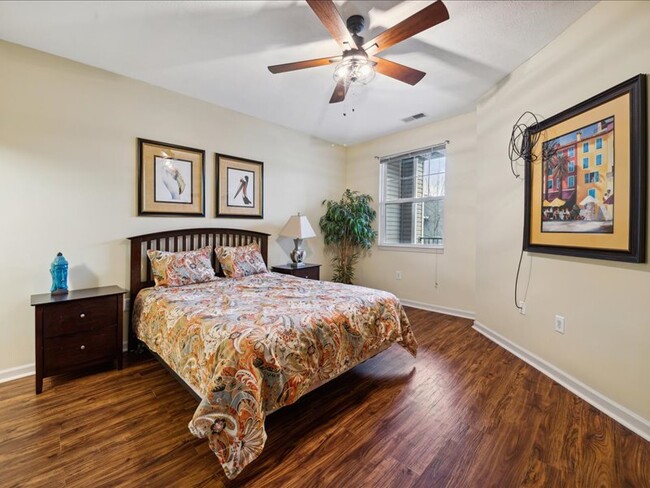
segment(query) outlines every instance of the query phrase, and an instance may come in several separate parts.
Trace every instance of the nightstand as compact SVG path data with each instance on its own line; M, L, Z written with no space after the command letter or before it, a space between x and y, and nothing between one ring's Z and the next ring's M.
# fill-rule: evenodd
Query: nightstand
M288 274L299 277L304 278L316 280L320 280L320 264L315 264L305 263L304 265L297 267L290 264L284 265L272 266L271 271L284 274Z
M42 393L43 378L63 373L79 370L88 366L113 361L118 369L122 369L123 296L126 291L116 286L109 286L70 291L64 295L39 294L31 296L31 305L35 307L35 332L36 394Z

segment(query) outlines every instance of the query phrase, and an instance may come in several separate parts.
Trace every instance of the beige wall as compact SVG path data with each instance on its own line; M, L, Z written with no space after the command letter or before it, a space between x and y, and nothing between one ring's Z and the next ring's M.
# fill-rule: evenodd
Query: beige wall
M650 419L650 264L626 264L584 259L526 255L524 259L521 291L526 291L527 316L520 315L513 305L513 281L521 248L523 215L523 182L512 177L506 157L506 146L512 125L523 111L528 110L549 117L639 73L650 73L650 2L601 2L536 55L509 76L481 101L477 109L477 132L480 157L477 161L477 320L521 347L528 350L597 391L646 419ZM566 333L561 335L553 331L554 314L566 317Z
M377 209L379 198L379 162L375 157L393 154L419 148L448 140L445 210L445 236L444 253L387 250L374 247L369 257L362 259L358 267L356 283L393 292L401 299L432 307L472 313L475 309L475 196L476 138L475 113L470 113L439 122L416 128L348 148L347 187L372 195ZM402 280L395 280L395 271L402 271ZM437 265L438 287L434 286Z
M128 257L126 236L180 227L218 226L248 228L271 233L270 264L286 263L293 243L284 238L278 242L278 233L291 214L300 211L308 216L316 231L322 199L338 197L343 190L345 159L344 149L306 135L104 71L0 41L0 171L1 177L0 204L2 275L0 282L0 371L34 362L34 312L29 304L30 294L49 292L49 265L57 251L62 251L69 260L71 289L113 284L128 287ZM137 217L136 176L136 137L146 138L206 149L206 218ZM263 220L214 219L214 151L264 161L265 216ZM310 261L326 263L322 255L321 238L305 241Z

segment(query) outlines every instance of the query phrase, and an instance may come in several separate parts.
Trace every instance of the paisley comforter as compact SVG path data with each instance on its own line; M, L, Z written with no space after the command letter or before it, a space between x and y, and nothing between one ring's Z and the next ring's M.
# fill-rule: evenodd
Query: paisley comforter
M134 327L138 337L203 397L189 425L190 430L196 437L207 438L229 478L233 478L261 453L266 440L264 421L266 413L293 402L314 387L340 374L394 342L399 343L415 357L417 346L407 318L397 298L390 293L356 286L310 280L273 273L265 273L242 278L220 279L212 282L175 287L143 289L139 294L134 305Z

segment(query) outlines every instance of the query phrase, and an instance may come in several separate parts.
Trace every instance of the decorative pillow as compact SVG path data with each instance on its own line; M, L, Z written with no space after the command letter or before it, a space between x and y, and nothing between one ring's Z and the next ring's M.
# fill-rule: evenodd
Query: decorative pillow
M246 246L230 247L220 247L215 250L218 259L226 277L233 278L239 278L255 274L264 273L268 272L259 248L258 244L254 242Z
M205 282L212 281L216 279L215 273L210 260L212 249L211 245L194 251L178 252L167 252L155 250L148 250L147 254L151 262L153 276L155 282L155 286L165 286L172 287Z

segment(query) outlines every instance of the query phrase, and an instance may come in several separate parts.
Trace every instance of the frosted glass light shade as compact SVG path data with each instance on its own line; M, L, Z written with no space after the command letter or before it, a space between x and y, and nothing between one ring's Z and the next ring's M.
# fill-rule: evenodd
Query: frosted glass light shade
M344 82L348 84L353 83L366 84L373 80L375 76L375 70L373 65L368 59L366 55L357 54L357 55L348 56L340 62L338 64L335 69L333 77L337 83Z

